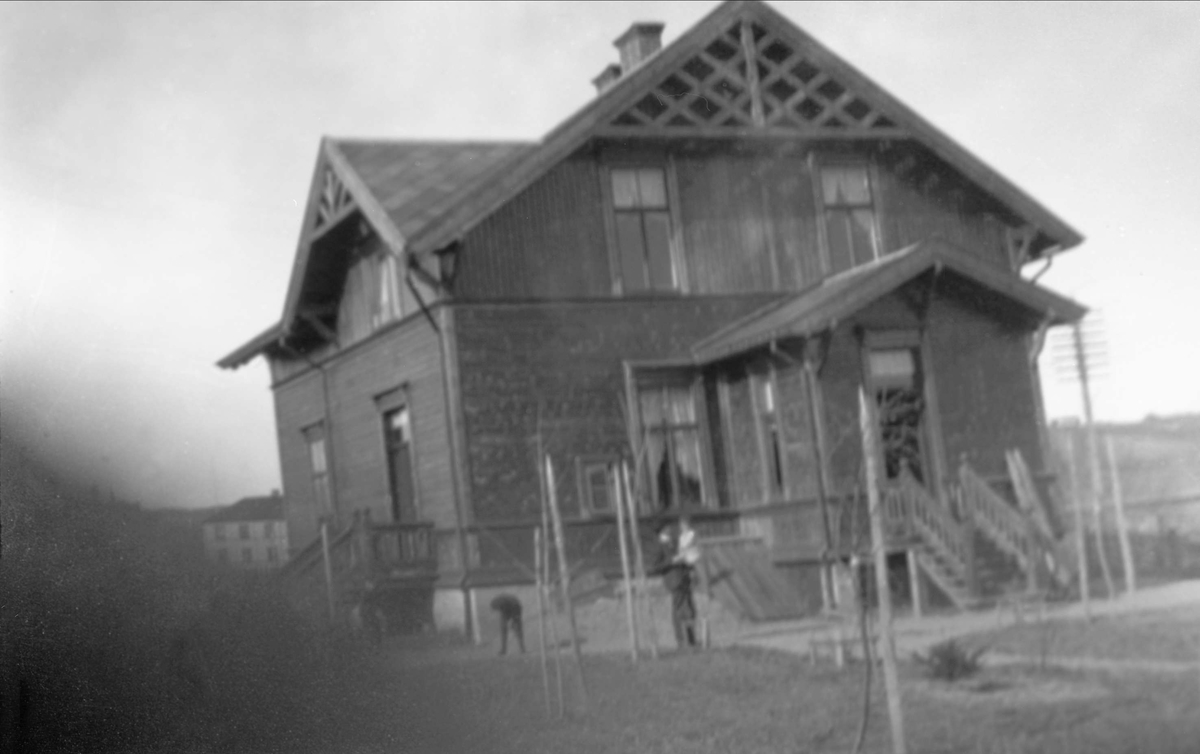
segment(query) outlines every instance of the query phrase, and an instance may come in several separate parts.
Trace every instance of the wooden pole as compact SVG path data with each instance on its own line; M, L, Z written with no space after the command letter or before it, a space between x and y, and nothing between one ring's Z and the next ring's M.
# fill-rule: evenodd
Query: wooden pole
M547 494L547 482L541 460L543 456L543 442L541 428L541 409L539 405L536 441L537 458L535 459L539 482L539 487L541 522L540 530L543 535L540 539L541 570L539 572L543 591L538 595L548 607L552 602L547 598L550 581L549 548L549 520ZM563 718L565 713L564 694L564 683L561 656L561 648L558 633L557 614L549 621L552 645L554 649L554 659L559 720Z
M1066 434L1067 448L1067 462L1072 494L1074 501L1073 505L1078 553L1078 567L1080 586L1080 597L1086 619L1091 621L1090 594L1090 576L1088 567L1086 551L1087 547L1086 524L1075 456L1075 448L1074 435L1071 431Z
M627 533L625 523L624 504L620 473L617 467L613 466L608 471L616 493L615 500L617 515L618 538L628 626L630 635L630 648L632 662L636 665L639 658L638 628L635 613L627 541Z
M637 582L636 587L638 603L645 610L648 638L650 646L651 657L656 661L659 657L656 622L648 600L647 581L644 554L641 540L637 504L627 465L622 463L623 486L625 491L625 499L635 560Z
M1102 479L1098 447L1098 441L1093 419L1087 358L1083 346L1082 327L1077 321L1073 327L1074 342L1076 359L1081 388L1087 435L1091 481L1091 494L1094 518L1097 555L1099 560L1109 599L1115 598L1115 590L1105 548L1101 503Z
M891 598L887 572L882 505L879 487L879 462L876 437L877 425L873 408L864 391L860 387L860 422L869 506L869 513L879 612L879 638L892 738L892 747L894 754L906 754L906 745L893 637Z
M1136 570L1129 538L1127 523L1124 513L1123 495L1112 436L1106 436L1106 448L1110 474L1113 500L1125 578L1126 593L1133 594L1136 590Z
M320 530L321 536L323 561L327 595L329 616L332 625L336 620L336 614L335 599L328 530L328 520L322 521Z
M546 647L546 630L545 601L543 592L544 584L542 577L542 561L543 557L542 546L542 528L534 528L534 544L535 580L537 595L537 605L539 620L539 651L547 719L553 716L550 694L548 662Z
M567 612L571 635L572 645L579 683L582 703L586 711L590 704L573 602L570 593L570 568L566 555L565 538L561 515L557 500L557 482L551 457L547 453L545 457L547 495L557 554L562 598Z

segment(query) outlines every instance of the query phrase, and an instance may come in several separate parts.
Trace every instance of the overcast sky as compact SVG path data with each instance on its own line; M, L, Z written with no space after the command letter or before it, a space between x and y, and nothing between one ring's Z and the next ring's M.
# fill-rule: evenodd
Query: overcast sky
M667 44L713 8L716 3L335 3L302 4L1 4L0 9L0 359L5 428L34 432L44 448L96 477L100 487L153 506L221 504L279 487L272 402L262 361L232 373L216 369L214 361L279 319L320 136L449 139L537 139L591 98L591 78L617 57L611 42L635 20L664 20ZM1102 310L1110 363L1096 402L1102 419L1200 411L1200 305L1200 4L953 4L778 2L774 6L1079 229L1088 240L1056 262L1040 282ZM1047 405L1052 417L1078 413L1077 390L1043 366Z

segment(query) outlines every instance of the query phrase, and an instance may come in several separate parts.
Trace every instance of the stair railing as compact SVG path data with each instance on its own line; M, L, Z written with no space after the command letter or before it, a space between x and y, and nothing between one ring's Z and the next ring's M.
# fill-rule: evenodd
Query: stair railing
M964 514L1005 552L1016 559L1021 569L1028 575L1037 559L1038 548L1025 517L1002 497L964 461L959 466L960 499Z
M928 546L933 549L942 561L959 577L969 584L972 580L972 553L968 534L964 529L929 491L905 471L889 490L889 495L900 499L914 533Z

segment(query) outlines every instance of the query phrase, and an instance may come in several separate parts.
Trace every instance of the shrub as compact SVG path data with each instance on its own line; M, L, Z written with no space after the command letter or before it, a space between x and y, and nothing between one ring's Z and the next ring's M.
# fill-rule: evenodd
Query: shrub
M914 654L914 659L925 668L927 674L931 679L952 682L975 675L982 667L981 658L987 647L982 647L976 650L969 650L953 639L941 642L931 647L928 655Z

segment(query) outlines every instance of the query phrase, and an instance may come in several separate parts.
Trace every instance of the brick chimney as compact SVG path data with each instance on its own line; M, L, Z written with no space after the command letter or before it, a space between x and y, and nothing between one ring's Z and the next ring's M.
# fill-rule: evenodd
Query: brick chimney
M592 80L593 85L595 86L598 94L602 94L614 85L620 79L622 71L621 66L615 63L609 63L599 75Z
M658 22L639 22L634 24L613 42L620 52L620 69L623 74L628 74L661 48L662 44L661 36L665 24Z

